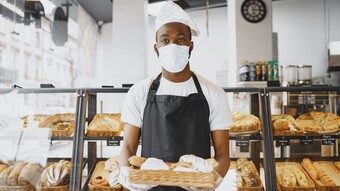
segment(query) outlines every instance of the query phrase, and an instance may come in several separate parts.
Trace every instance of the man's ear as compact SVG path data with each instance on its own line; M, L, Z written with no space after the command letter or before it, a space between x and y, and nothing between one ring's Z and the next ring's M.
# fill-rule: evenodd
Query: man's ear
M159 58L159 54L156 44L154 44L154 50L156 53Z
M194 42L192 41L189 43L191 44L189 50L189 58L190 58L192 50L193 50L194 46Z

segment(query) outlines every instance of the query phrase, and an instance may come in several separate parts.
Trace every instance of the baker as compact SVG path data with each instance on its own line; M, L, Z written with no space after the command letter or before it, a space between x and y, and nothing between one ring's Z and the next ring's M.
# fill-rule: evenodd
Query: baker
M124 132L124 140L120 156L121 176L119 177L121 184L132 190L184 190L179 187L168 187L160 186L152 188L148 185L130 184L123 180L128 176L127 169L129 165L128 158L136 154L140 137L142 142L141 151L141 156L148 158L153 157L161 159L167 162L177 162L180 156L187 154L192 154L206 159L211 157L211 141L214 152L214 158L219 164L215 169L218 175L215 188L219 185L229 168L229 135L228 130L232 121L226 94L222 89L190 69L189 59L194 47L192 36L199 36L199 29L187 13L172 1L168 1L161 9L155 21L155 29L156 41L154 49L158 57L158 61L162 68L161 73L157 76L140 81L130 88L126 96L122 112L121 120L125 123ZM198 188L187 187L186 190L197 190Z

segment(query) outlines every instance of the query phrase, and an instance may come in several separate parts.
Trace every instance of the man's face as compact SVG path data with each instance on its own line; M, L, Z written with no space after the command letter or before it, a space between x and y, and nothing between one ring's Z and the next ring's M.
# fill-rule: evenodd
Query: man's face
M182 45L189 46L190 48L190 54L193 48L193 43L191 40L191 32L189 27L181 23L174 22L172 23L168 23L161 26L156 33L156 43L154 46L154 48L158 56L158 49L161 47L171 44Z

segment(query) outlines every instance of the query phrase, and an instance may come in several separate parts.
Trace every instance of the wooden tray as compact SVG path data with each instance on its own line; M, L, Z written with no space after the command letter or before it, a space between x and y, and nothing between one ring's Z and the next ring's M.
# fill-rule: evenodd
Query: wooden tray
M116 132L112 131L108 131L94 130L88 130L86 134L86 136L120 136L121 132L122 131Z
M37 186L36 189L38 191L69 191L69 185L63 185L65 186L61 186L47 187L43 187Z
M136 184L161 185L162 186L189 186L207 188L213 188L215 185L216 176L213 172L209 173L199 172L181 172L169 170L148 170L130 169L130 182Z
M281 184L280 185L280 181L277 181L278 183L278 189L281 191L314 191L315 189L315 185L313 181L308 174L301 165L300 163L296 162L276 162L276 174L277 180L281 175L281 169L285 167L291 168L299 168L303 172L307 179L309 186L310 187L297 187L299 186L291 187L286 187Z
M35 190L33 186L31 185L27 185L25 186L0 186L0 191L33 191Z
M250 134L248 135L255 134L256 134L260 132L260 130L250 130L248 131L229 131L229 135L235 135L233 136L238 135L247 135Z
M304 135L304 132L302 131L295 131L286 130L282 131L273 131L274 136L297 136Z
M71 123L67 129L63 130L52 129L52 136L68 137L69 137L73 134L75 127L75 123L73 123L75 122Z
M92 174L90 180L95 177L97 176L101 176L107 179L107 181L110 173L104 169L105 163L105 161L99 161L96 165L95 169ZM121 191L123 190L123 186L119 184L114 187L106 186L95 186L90 183L92 182L89 182L88 186L90 191Z
M335 172L339 172L338 173L339 178L335 178L336 180L339 179L338 183L337 181L337 186L327 186L323 185L318 181L320 180L312 180L315 182L316 190L319 191L340 191L340 172L333 164L333 162L327 161L317 161L321 165L328 165L330 169L331 168L334 169ZM307 169L303 164L302 162L302 166L306 169L307 173L308 173ZM312 161L315 162L316 162L316 161ZM332 177L335 175L331 176Z

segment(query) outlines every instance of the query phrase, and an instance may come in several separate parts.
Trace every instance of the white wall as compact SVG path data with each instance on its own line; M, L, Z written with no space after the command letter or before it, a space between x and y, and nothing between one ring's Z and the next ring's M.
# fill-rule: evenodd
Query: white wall
M273 31L278 33L279 58L280 64L291 64L295 65L302 64L308 64L313 65L313 77L326 74L327 58L326 49L328 40L340 40L340 0L284 0L282 1L276 1L272 3L273 11ZM189 12L191 16L197 23L201 31L201 36L193 38L195 45L190 63L193 70L201 74L210 80L216 82L216 73L220 71L224 71L228 70L228 47L227 32L228 26L227 11L227 7L223 7L209 10L209 32L211 36L207 37L205 26L206 19L204 10ZM148 16L148 22L146 44L139 45L141 49L147 50L146 77L154 75L160 72L160 67L157 63L157 58L152 46L155 42L154 31L154 17ZM104 69L110 68L112 61L108 60L110 56L105 56ZM134 33L131 32L121 39L127 38ZM124 47L124 40L122 40L119 45ZM144 71L139 71L141 77ZM329 31L327 22L324 21L329 21ZM132 74L127 69L128 75ZM112 54L112 50L107 52ZM135 77L134 81L139 81ZM106 32L110 33L109 28ZM329 12L329 20L327 19Z
M278 33L279 61L279 65L312 65L312 77L325 76L327 69L327 44L328 40L340 40L340 26L339 22L340 18L340 1L336 0L286 0L284 1L277 1L273 3L273 31ZM329 14L330 27L329 34L327 25L328 21L328 12ZM329 6L329 12L328 11L327 1Z

